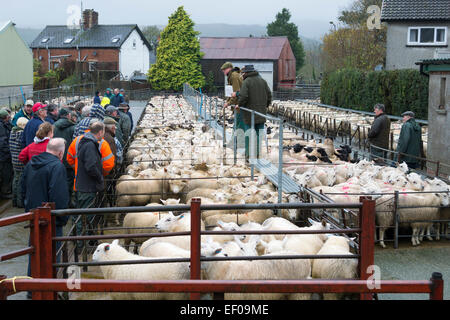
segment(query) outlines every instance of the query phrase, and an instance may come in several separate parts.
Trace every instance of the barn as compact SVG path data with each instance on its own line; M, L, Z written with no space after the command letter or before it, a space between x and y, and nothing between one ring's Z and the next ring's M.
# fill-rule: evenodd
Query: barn
M201 50L204 54L201 63L203 75L207 76L212 71L214 75L214 84L218 87L224 87L225 82L225 78L220 69L223 64L227 61L232 62L234 66L242 68L244 65L253 64L255 68L267 82L270 88L274 91L278 90L278 86L294 85L296 78L296 60L287 37L231 37L227 38L207 37L202 37L200 41Z
M150 63L154 50L137 25L98 25L98 13L93 10L84 10L83 15L83 21L80 28L71 28L67 26L47 26L32 43L33 58L40 61L43 71L53 70L67 61L74 61L88 65L87 70L94 72L98 71L115 72L123 80L127 80L137 73L147 73L150 67Z

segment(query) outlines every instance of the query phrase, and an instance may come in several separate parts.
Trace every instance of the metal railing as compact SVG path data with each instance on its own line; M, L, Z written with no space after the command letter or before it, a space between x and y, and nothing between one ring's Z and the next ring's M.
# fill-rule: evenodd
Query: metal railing
M0 97L0 107L7 107L15 112L20 110L20 108L24 106L26 100L30 99L35 102L40 102L49 101L61 106L72 104L85 99L93 98L95 94L95 83L84 83L70 86L61 86L56 88L33 91L31 93L11 95L9 96Z
M120 208L108 208L73 210L51 210L52 204L36 209L24 215L0 219L0 227L25 221L31 221L30 236L31 247L1 256L0 262L26 254L31 254L31 270L33 279L17 279L0 276L0 299L5 299L10 295L23 291L31 291L34 300L57 300L56 292L191 292L191 299L200 299L200 293L214 293L216 298L223 298L223 293L240 292L259 292L269 293L273 292L308 293L321 292L359 293L362 300L372 299L375 293L426 293L430 295L430 299L443 300L443 285L442 274L434 273L430 281L380 281L379 286L369 287L370 268L374 263L374 225L375 201L362 197L360 204L306 204L302 203L288 204L220 205L201 205L201 199L193 199L190 205ZM86 215L93 214L109 214L119 212L141 212L148 211L183 211L190 210L191 231L186 233L165 233L158 236L190 235L190 259L166 259L165 262L190 262L190 279L172 281L80 280L77 287L67 285L69 281L55 279L56 269L76 265L82 266L93 265L115 265L139 263L155 263L153 259L79 263L56 263L55 247L57 241L70 241L78 239L109 239L118 238L118 235L77 237L53 237L56 217L78 214ZM253 280L201 280L201 262L205 261L269 259L263 256L220 258L216 257L204 258L200 256L201 234L268 234L281 232L285 234L351 233L355 232L359 234L359 254L347 255L322 255L271 256L270 259L344 259L354 258L358 259L358 268L359 280L267 280L263 281ZM209 232L201 230L201 211L229 209L233 207L269 209L300 208L304 209L323 208L346 208L360 209L359 229L330 230L260 231ZM148 237L148 234L133 234L125 237Z

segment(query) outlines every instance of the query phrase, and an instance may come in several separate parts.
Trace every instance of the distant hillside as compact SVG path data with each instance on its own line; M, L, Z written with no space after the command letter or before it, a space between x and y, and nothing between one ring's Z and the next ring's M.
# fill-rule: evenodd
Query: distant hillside
M201 24L195 25L195 30L199 32L201 37L247 37L251 35L257 37L266 36L266 27L261 25L241 25L221 24L217 24ZM308 38L300 35L300 37L304 46L305 50L316 48L321 42L314 39ZM160 25L159 28L162 29L165 27Z

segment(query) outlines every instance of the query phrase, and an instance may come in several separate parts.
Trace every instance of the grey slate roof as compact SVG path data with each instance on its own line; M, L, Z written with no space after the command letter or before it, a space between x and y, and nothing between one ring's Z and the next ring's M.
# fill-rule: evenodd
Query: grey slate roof
M410 20L417 21L450 21L450 0L384 0L382 7L381 20L386 22L393 21L406 21Z
M70 29L65 26L47 26L37 37L31 44L30 48L57 48L72 48L76 47L85 48L120 48L132 31L136 29L139 34L151 51L151 46L145 38L137 25L97 25L87 30L82 31L79 29ZM65 39L73 37L74 39L71 43L67 44L64 43ZM111 42L114 37L120 37L119 41L115 42ZM47 43L42 43L43 38L50 38Z

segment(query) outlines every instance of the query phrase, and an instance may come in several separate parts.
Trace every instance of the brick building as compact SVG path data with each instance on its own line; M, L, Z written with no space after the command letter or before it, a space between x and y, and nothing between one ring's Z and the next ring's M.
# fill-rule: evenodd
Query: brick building
M98 25L98 12L86 9L83 13L83 21L80 28L70 28L66 26L47 26L32 43L33 58L41 62L42 71L52 70L60 66L66 61L74 61L84 65L84 70L93 72L98 71L115 71L122 80L127 80L135 73L147 73L150 67L150 61L155 54L150 43L146 39L137 25Z

